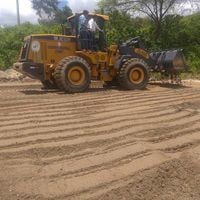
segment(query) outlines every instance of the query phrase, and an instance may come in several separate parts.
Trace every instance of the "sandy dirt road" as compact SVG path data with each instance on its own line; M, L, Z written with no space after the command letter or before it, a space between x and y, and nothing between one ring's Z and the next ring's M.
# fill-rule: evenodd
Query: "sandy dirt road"
M85 93L79 94L65 94L55 91L41 91L39 83L30 83L22 84L10 83L0 85L0 200L43 199L57 200L74 199L110 199L157 200L200 200L200 87L196 86L181 87L165 85L149 85L147 90L141 91L121 91L116 89L106 90L102 88L94 88Z

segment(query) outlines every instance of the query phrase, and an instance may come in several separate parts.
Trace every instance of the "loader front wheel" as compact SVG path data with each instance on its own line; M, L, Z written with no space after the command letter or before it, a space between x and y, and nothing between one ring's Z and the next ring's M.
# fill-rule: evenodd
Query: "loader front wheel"
M149 79L148 68L147 64L142 60L141 59L133 58L124 63L121 68L119 72L119 82L122 88L129 90L139 89L143 89L145 88L147 84Z
M90 84L91 78L91 74L90 69L87 62L83 59L79 57L75 56L69 56L71 57L64 58L55 69L55 77L54 75L57 84L60 89L70 93L73 93L82 92L88 89Z

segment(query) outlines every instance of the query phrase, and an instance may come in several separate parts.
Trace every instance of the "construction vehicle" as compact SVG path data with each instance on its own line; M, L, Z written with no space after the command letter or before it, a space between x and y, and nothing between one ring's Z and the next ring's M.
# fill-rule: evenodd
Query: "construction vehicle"
M71 28L72 34L65 35L43 34L32 35L25 38L23 47L22 47L18 62L14 64L14 69L30 77L41 81L45 88L50 89L58 89L70 93L82 92L88 89L91 82L91 80L100 80L104 82L104 86L119 86L126 90L143 89L147 86L149 78L149 71L158 71L168 73L177 74L186 69L185 61L181 50L170 51L157 53L148 53L145 49L143 44L139 37L133 38L120 44L107 46L103 31L99 33L96 39L97 47L97 51L86 50L80 49L79 22L80 14L76 14L68 18ZM105 22L109 20L109 17L105 15L93 14L89 14L89 18L95 17L100 28L104 30Z

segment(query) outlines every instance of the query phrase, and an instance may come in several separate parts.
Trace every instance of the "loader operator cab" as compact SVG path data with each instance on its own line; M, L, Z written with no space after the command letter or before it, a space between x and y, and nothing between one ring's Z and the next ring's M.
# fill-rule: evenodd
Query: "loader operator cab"
M100 29L103 30L102 32L97 30L95 34L95 43L96 47L93 47L94 44L90 41L92 40L91 36L89 32L90 31L87 26L88 35L83 39L80 36L81 27L80 26L80 16L84 13L76 13L76 14L69 17L68 18L68 22L70 23L72 35L76 37L77 46L77 50L83 50L82 45L81 45L84 41L87 45L85 46L87 46L86 50L94 50L105 51L105 50L107 46L104 34L104 28L105 22L109 20L109 17L105 15L95 14L88 14L88 18L87 21L88 21L93 18L96 22Z

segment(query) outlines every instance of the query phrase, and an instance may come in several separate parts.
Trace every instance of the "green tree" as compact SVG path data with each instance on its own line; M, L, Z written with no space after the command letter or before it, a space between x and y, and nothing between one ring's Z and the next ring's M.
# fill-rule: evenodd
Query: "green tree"
M193 71L197 71L200 72L200 30L200 22L199 24L200 18L200 11L199 13L184 17L181 19L181 23L183 28L179 30L180 32L180 37L179 42L181 46L185 49L186 55L188 59L190 67L191 66L193 70Z
M125 11L135 15L137 13L141 13L147 16L153 21L155 28L155 38L158 39L161 34L162 29L162 25L165 17L171 10L171 13L176 5L176 10L180 5L189 0L100 0L99 3L100 8L103 9L107 10L111 10L115 9ZM191 0L189 1L196 4L196 0Z
M130 37L134 37L136 35L136 31L134 28L133 22L129 14L115 10L109 13L110 17L110 20L107 25L106 30L107 35L107 39L109 42L110 43L117 43L121 41L123 41L130 38Z
M61 9L59 7L59 0L31 0L33 7L34 10L36 10L36 12L40 18L39 19L39 23L43 24L52 23L56 23L63 24L65 23L68 16L72 15L72 11L67 5Z
M135 17L137 18L132 18L131 15L123 11L114 10L109 12L110 19L106 27L106 33L107 39L109 44L121 42L123 42L129 39L134 37L139 36L144 40L145 44L150 47L153 42L152 41L153 34L152 33L152 26L151 21L147 18Z
M188 16L170 15L166 16L163 23L163 28L161 36L161 41L160 46L162 49L181 48L183 49L189 63L189 65L192 69L194 71L198 71L200 72L200 37L199 38L200 32L200 23L199 25L200 17L200 13L198 13Z

